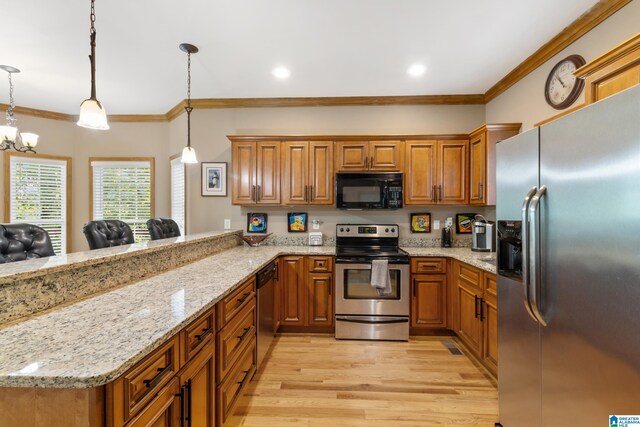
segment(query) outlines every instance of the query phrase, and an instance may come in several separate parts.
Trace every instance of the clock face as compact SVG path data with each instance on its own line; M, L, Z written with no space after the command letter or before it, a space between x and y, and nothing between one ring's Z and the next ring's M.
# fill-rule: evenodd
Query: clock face
M560 109L568 108L578 97L584 86L583 80L577 78L573 73L576 69L585 63L584 59L577 55L573 55L561 61L553 68L548 77L545 87L545 97L547 101L553 108Z

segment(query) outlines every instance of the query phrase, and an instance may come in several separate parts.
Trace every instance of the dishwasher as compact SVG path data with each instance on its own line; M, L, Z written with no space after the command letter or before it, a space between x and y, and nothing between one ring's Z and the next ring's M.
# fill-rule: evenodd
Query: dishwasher
M257 314L258 318L257 325L257 354L258 368L260 368L263 360L267 353L274 339L274 317L275 295L275 285L277 270L277 265L275 261L270 263L264 268L257 273L257 289L258 309Z

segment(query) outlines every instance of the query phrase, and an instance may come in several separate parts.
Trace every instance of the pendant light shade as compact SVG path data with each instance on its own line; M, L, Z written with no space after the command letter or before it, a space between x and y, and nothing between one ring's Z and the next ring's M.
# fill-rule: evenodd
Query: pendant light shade
M107 121L107 117L105 109L99 101L92 99L87 99L81 103L80 114L77 124L79 126L92 129L103 130L108 130L109 126Z
M7 125L8 126L0 126L0 141L2 141L15 142L17 134L17 129L16 127Z
M82 127L99 130L109 130L106 112L101 103L97 100L96 91L95 75L96 71L96 41L95 18L95 0L91 0L90 21L90 41L91 53L89 56L91 67L91 97L82 102L80 109L80 116L77 125Z
M181 163L192 164L198 163L195 150L191 147L189 146L184 147L184 148L182 152Z

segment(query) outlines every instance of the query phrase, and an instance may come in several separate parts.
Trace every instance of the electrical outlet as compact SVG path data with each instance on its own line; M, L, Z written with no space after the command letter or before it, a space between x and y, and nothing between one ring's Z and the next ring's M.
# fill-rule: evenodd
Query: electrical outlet
M319 230L320 228L320 221L316 219L312 220L312 229L315 230Z
M224 219L224 229L226 230L230 230L231 228L231 220L229 219Z
M433 223L433 229L435 230L439 230L440 228L440 220L434 220Z

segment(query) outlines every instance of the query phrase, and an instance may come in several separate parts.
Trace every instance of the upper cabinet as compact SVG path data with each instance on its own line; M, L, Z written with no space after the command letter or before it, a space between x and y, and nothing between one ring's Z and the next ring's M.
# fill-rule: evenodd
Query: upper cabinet
M282 200L284 205L298 205L302 204L323 205L333 205L334 199L333 142L327 142L287 141L282 144Z
M335 143L336 155L336 172L383 171L402 171L402 141L339 141Z
M510 124L497 124L485 125L475 130L470 134L469 147L469 205L495 205L496 201L496 184L495 165L496 159L495 150L496 144L500 141L515 135L520 131L521 124L517 123Z
M234 142L232 144L232 203L243 205L275 205L280 204L280 142Z
M589 104L605 98L630 87L640 83L640 33L639 33L608 52L581 67L574 72L576 76L585 80L585 103Z
M441 204L446 205L466 204L468 202L467 165L469 140L427 140L405 141L405 159L406 169L404 189L404 204L409 205Z

